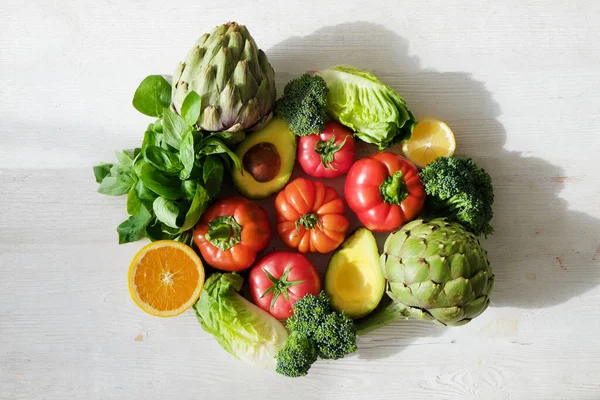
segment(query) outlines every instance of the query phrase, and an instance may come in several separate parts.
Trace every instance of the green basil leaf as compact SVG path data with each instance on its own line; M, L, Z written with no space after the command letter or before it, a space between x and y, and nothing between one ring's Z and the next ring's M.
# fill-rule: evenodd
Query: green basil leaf
M147 206L148 209L151 209L152 204L154 200L159 196L147 187L141 180L139 180L134 187L138 199Z
M146 227L146 235L151 241L162 240L171 240L175 239L179 234L171 234L165 233L163 228L166 226L160 222L156 220L154 223L150 224Z
M145 231L147 226L152 219L152 215L150 213L145 207L141 207L137 215L133 215L123 222L116 228L119 236L119 244L127 243L136 241L144 237Z
M184 180L188 179L191 173L194 166L195 157L194 150L194 137L192 131L188 131L183 135L180 147L179 158L183 167L180 174L180 179Z
M228 132L222 131L224 132L216 132L210 135L222 141L228 146L234 146L238 144L245 139L246 135L244 131L232 132Z
M194 227L202 215L208 207L210 202L210 198L208 194L203 186L197 183L196 192L193 199L189 209L187 213L181 230L186 231Z
M229 156L238 170L241 170L241 164L239 159L235 153L225 145L222 141L218 139L213 137L208 138L203 140L198 151L199 156L200 155L225 154Z
M122 168L130 166L133 164L134 154L134 150L127 150L127 149L116 153L116 156L119 162L119 164Z
M165 109L163 117L163 126L164 138L167 144L168 144L179 151L181 139L186 132L190 130L190 127L181 116L169 109Z
M180 180L169 178L157 171L151 170L140 175L140 178L147 187L155 193L170 200L175 200L181 197Z
M128 183L124 181L120 180L116 177L110 176L106 176L100 184L97 190L101 194L117 196L127 194L134 182Z
M221 189L223 178L224 172L224 168L222 163L219 157L215 155L211 156L207 156L204 161L203 168L203 179L207 193L213 198L217 197Z
M142 144L142 150L143 150L149 146L160 146L161 142L160 137L162 137L162 134L160 134L153 128L153 124L150 124L144 134L144 138Z
M184 119L189 126L196 124L200 115L201 111L202 100L200 96L194 91L190 91L186 96L182 104L181 109L181 114Z
M178 206L175 202L168 199L164 197L158 197L153 203L153 210L155 215L158 220L169 227L179 230L179 227L177 224L177 218L179 214L179 210Z
M132 103L135 109L148 116L159 117L163 112L171 103L171 86L161 75L152 75L145 78L138 87L134 95Z
M142 157L143 158L138 158L135 162L133 166L133 169L135 173L138 177L148 172L154 171L155 169Z
M140 210L143 206L142 202L139 198L137 194L136 187L137 185L135 186L129 190L127 200L127 211L129 215L135 215L139 214Z
M195 195L196 190L197 182L196 180L191 179L189 180L182 181L181 188L182 194L183 192L183 197L187 199L192 199Z
M181 163L177 154L172 153L157 146L151 145L144 149L144 159L155 168L167 174L172 175L178 174L182 170L183 166Z
M94 175L97 183L101 183L106 176L110 175L111 168L114 166L112 165L114 164L102 163L98 165L93 167Z

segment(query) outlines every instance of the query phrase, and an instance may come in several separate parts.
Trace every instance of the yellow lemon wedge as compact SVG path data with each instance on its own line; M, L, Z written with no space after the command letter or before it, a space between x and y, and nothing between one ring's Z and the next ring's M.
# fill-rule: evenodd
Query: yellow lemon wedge
M418 121L409 140L403 143L402 150L405 156L415 164L419 168L423 168L440 156L451 156L455 153L456 144L454 135L448 125L442 121L434 118L425 118Z
M190 308L198 299L203 288L205 275L204 268L201 260L192 248L182 243L170 240L161 240L149 244L141 249L135 256L130 265L128 276L129 291L134 302L143 310L152 315L162 317L170 317L178 315Z

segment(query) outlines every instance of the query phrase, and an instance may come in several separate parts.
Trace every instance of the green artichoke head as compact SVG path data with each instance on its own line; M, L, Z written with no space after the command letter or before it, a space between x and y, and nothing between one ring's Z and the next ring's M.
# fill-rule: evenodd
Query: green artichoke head
M188 54L184 62L179 64L173 76L172 89L172 108L179 113L186 97L192 90L201 97L201 111L196 125L203 130L215 132L219 131L236 132L248 129L258 129L270 120L276 97L276 91L274 79L274 72L264 52L259 49L246 27L232 22L215 27L213 31L202 36Z
M442 325L463 325L480 314L489 306L489 295L493 288L494 278L486 253L482 248L477 237L463 228L460 224L440 218L431 220L415 220L405 225L387 238L381 258L382 269L387 279L387 294L396 302L404 306L406 314L422 320L431 320Z

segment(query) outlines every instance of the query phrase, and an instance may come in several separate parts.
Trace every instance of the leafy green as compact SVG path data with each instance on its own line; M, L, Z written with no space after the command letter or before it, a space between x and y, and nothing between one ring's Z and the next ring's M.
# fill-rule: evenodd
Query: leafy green
M210 202L210 197L205 188L201 184L197 184L195 194L193 198L192 202L185 216L182 228L183 231L193 228L200 218L202 214L206 211Z
M492 206L494 199L494 193L490 175L470 158L448 157L439 157L423 169L419 175L427 193L424 211L424 215L429 218L438 217L444 217L459 222L468 230L478 235L487 235L492 233L493 229L489 222L493 216Z
M223 179L224 169L223 164L220 158L214 155L205 157L207 158L204 160L203 169L203 180L207 191L209 195L214 199L218 194L220 192Z
M380 81L377 77L370 73L354 67L342 66L336 66L319 72L319 74L326 82L329 89L327 101L328 112L336 120L355 131L357 137L366 142L375 144L382 150L396 143L410 139L416 121L402 97L395 91Z
M149 145L144 150L144 159L156 169L170 175L178 174L182 170L183 166L179 159L178 155L155 145Z
M163 110L169 106L171 102L171 86L161 75L152 75L147 77L141 82L136 91L132 103L135 109L144 114L153 117L159 117L163 112Z
M145 207L141 207L137 215L130 216L127 220L120 224L117 228L119 239L119 244L137 241L144 237L145 230L148 223L152 220L152 216Z
M284 119L288 124L291 131L298 136L302 136L321 133L328 119L327 108L327 97L328 89L325 81L322 77L305 74L300 77L288 82L285 87L283 96L277 101L275 108L275 113Z
M189 126L196 124L201 112L202 98L194 91L190 91L187 95L182 104L181 110L181 114L185 121Z
M177 224L177 218L179 214L179 207L175 202L168 199L164 197L160 196L153 201L153 210L156 216L157 220L161 222L167 226L177 230L180 228Z
M267 312L248 301L238 293L242 287L243 279L240 275L233 273L215 273L207 279L200 297L194 306L198 320L205 331L213 335L222 348L237 358L253 366L274 370L277 364L275 357L286 341L288 334L284 326L276 319Z
M138 240L145 236L152 240L169 239L180 240L189 244L194 241L191 231L211 202L220 193L225 168L231 168L232 163L241 168L239 160L224 142L230 135L225 132L210 134L197 130L194 125L200 111L201 100L193 91L189 94L183 104L181 117L170 109L170 87L161 76L150 76L143 81L134 95L133 104L140 111L148 115L159 116L157 120L146 127L141 147L130 150L124 150L116 154L118 162L113 164L101 163L93 169L100 193L111 195L127 195L127 212L131 216L118 227L119 242L123 243Z
M178 150L179 150L181 140L183 136L186 132L190 130L190 126L186 124L185 120L180 116L171 110L166 108L163 117L163 127L164 139L169 145Z
M105 177L109 175L113 164L103 163L93 167L93 169L95 177L97 183L101 183Z

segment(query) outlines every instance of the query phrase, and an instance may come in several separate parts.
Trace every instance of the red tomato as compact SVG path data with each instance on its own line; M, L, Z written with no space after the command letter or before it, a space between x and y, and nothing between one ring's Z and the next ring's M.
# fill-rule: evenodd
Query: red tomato
M228 271L240 271L252 266L258 252L264 249L269 243L271 236L271 229L267 214L259 205L241 197L231 197L217 202L210 207L202 216L194 231L194 241L201 253L204 260L210 265L218 269Z
M304 136L300 137L298 144L297 160L305 173L311 176L321 178L332 178L340 176L346 173L349 169L354 161L356 150L355 140L352 132L338 122L330 121L325 125L324 132L320 134Z
M277 230L284 243L289 247L298 249L301 253L312 252L327 253L337 248L344 240L349 227L349 221L344 215L344 203L333 188L326 186L321 182L301 178L297 178L286 186L276 197L275 204L277 215Z
M357 215L362 224L370 230L383 232L394 230L418 216L423 206L425 198L425 191L419 176L418 169L407 159L396 154L388 152L381 152L357 161L351 168L347 176L344 189L346 200L349 206Z
M274 251L263 258L250 270L249 279L249 286L254 303L278 319L283 320L293 315L293 304L308 294L318 295L321 289L319 275L310 261L304 256L298 253L282 251Z

